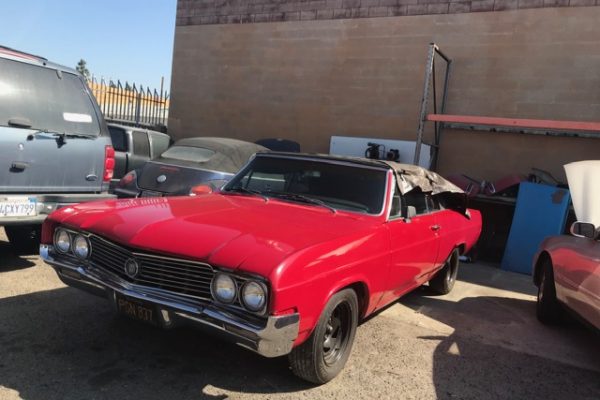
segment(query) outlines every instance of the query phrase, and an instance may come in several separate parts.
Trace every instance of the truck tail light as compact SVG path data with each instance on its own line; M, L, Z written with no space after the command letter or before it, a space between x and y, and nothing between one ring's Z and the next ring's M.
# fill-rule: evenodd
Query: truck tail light
M109 182L112 178L114 173L115 159L115 152L113 147L108 144L105 148L104 169L103 182Z

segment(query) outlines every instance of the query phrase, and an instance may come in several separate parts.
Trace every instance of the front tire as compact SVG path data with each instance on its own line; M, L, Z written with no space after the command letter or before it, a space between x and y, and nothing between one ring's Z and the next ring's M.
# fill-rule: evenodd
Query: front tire
M436 293L442 295L450 293L454 286L459 268L459 253L458 249L454 249L447 259L443 267L429 282L429 287Z
M539 321L548 325L557 324L561 319L561 308L556 296L556 292L553 273L552 262L547 259L542 261L540 278L538 288L536 308L536 315Z
M349 357L355 336L358 323L358 300L355 292L351 289L345 289L332 296L320 317L316 327L310 337L299 346L293 349L289 356L290 365L294 374L303 379L316 384L323 384L335 378L343 368Z

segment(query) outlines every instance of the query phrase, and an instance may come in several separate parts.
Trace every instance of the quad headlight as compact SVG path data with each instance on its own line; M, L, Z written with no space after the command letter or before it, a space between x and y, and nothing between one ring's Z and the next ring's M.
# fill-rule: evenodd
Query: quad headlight
M62 229L58 229L55 233L54 238L54 243L57 250L62 253L66 253L70 251L71 247L71 238L69 234L66 230Z
M255 312L261 311L264 307L266 303L266 291L263 285L257 282L253 281L249 281L242 286L241 296L241 300L244 307L250 311Z
M73 238L73 253L78 257L82 259L88 258L90 251L90 246L87 238L82 235L78 234Z
M65 254L70 253L83 260L89 258L91 251L91 247L88 238L81 234L61 228L59 228L55 231L54 238L54 248L60 253Z
M214 297L218 301L223 303L230 304L234 302L236 298L237 290L237 286L235 281L230 275L222 273L217 273L214 277L211 286L211 290Z
M253 313L260 313L264 311L267 301L267 288L265 284L260 281L254 280L247 280L247 278L237 278L233 275L228 273L218 272L214 275L211 285L211 290L213 298L220 303L236 306L240 306Z

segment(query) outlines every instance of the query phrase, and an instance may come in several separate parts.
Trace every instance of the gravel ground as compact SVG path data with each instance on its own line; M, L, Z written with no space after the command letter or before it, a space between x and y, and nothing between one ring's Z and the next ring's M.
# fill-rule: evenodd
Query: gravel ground
M191 329L163 331L115 316L104 300L64 286L51 269L35 256L15 256L0 229L0 399L166 399L397 399L600 399L600 348L598 336L576 323L557 328L542 327L534 318L535 300L529 278L482 265L464 264L456 287L449 296L431 296L425 287L415 291L360 326L349 363L339 377L326 385L315 387L302 382L290 374L286 358L266 359Z

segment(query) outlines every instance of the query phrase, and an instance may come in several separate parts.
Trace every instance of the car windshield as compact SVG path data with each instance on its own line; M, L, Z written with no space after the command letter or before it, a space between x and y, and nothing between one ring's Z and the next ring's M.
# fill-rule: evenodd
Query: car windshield
M378 214L382 212L384 200L386 183L386 169L325 160L277 157L256 157L249 165L232 179L224 188L224 192L234 192L250 194L258 194L283 200L328 207L328 208L372 214Z
M52 69L6 59L0 57L0 126L10 126L9 120L27 121L19 123L22 127L62 133L96 136L100 133L100 127L93 103L85 88L83 81L77 75Z
M200 147L180 146L175 145L162 153L161 158L164 158L177 160L193 162L206 162L216 153L212 150Z

